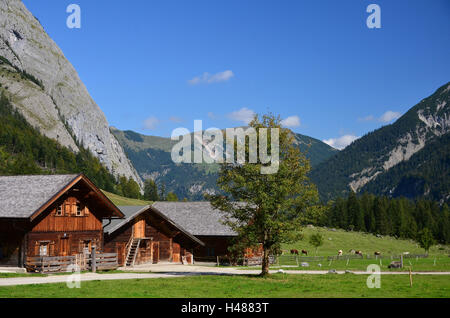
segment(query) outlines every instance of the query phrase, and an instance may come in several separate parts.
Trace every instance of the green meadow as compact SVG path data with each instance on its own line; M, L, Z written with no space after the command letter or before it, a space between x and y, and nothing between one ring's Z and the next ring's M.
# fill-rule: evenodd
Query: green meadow
M68 289L65 284L52 284L0 287L0 297L7 298L106 298L114 297L123 298L245 298L266 298L270 297L305 298L329 297L346 298L354 297L375 298L448 298L450 294L450 276L414 275L412 288L409 284L409 275L386 275L381 277L381 288L368 288L366 283L368 276L351 274L301 275L275 274L265 278L250 275L244 276L205 276L104 281L96 281L82 282L80 289Z

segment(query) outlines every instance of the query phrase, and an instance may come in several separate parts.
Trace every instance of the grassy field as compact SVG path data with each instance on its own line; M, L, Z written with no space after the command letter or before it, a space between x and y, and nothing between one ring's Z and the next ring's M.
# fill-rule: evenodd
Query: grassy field
M360 250L365 254L372 256L375 251L379 251L384 255L397 255L407 251L413 254L425 254L424 249L420 248L417 243L411 240L395 239L394 237L386 236L379 238L372 234L357 232L349 232L337 229L333 232L331 229L317 228L309 228L307 227L302 230L304 236L303 240L293 244L285 244L282 248L287 251L291 249L296 249L300 251L304 249L308 251L308 256L315 256L315 248L309 242L310 236L315 233L321 233L324 239L324 243L317 251L317 256L333 256L337 255L338 251L342 250L344 255L349 253L350 249ZM435 256L448 256L450 253L450 246L440 246L436 245L431 248L429 252L430 257Z
M267 278L252 276L207 276L126 280L82 282L80 289L68 289L65 284L50 284L6 287L0 287L0 297L5 298L40 298L44 297L57 298L107 298L111 297L128 298L150 298L154 297L171 298L242 298L247 297L251 298L280 297L294 298L337 297L404 298L427 297L446 298L450 297L450 276L413 276L413 287L410 287L408 275L387 275L381 277L381 288L369 289L366 284L367 276L350 274L340 275L297 275L277 274Z
M282 266L286 270L325 270L334 269L338 270L365 271L370 264L376 264L380 266L382 271L408 271L410 266L413 271L450 271L450 247L436 245L430 249L428 258L420 258L404 259L404 269L388 269L388 266L392 260L398 261L397 257L391 260L390 256L397 256L405 252L412 254L425 254L425 251L417 245L417 243L411 240L402 240L387 236L379 238L371 234L356 232L349 232L342 230L335 230L320 228L305 228L303 231L304 236L303 240L293 244L286 244L282 247L285 252L279 259L278 265ZM308 251L308 256L336 256L339 249L342 250L344 255L349 255L351 249L360 250L366 255L373 257L374 251L380 251L383 257L381 260L369 259L347 259L329 261L325 259L319 261L303 260L299 259L299 264L306 261L310 267L305 267L297 266L297 260L289 254L290 249L296 249L300 251L304 249ZM315 248L309 242L309 237L316 233L321 233L324 239L323 245L319 247L316 254Z
M153 202L147 201L135 199L128 198L124 197L102 190L102 191L115 205L120 206L142 206L149 205Z
M339 270L362 271L366 271L368 266L372 264L376 264L380 266L381 271L388 272L409 271L410 266L412 271L429 272L450 272L450 257L437 257L404 259L404 268L393 268L389 269L388 266L392 260L388 259L361 259L339 260L325 260L319 261L301 260L300 258L298 267L294 257L287 256L289 257L281 257L278 264L274 264L270 269L297 270L328 270L332 269ZM305 267L300 266L302 262L307 262L309 266ZM245 269L255 270L254 266L245 267Z

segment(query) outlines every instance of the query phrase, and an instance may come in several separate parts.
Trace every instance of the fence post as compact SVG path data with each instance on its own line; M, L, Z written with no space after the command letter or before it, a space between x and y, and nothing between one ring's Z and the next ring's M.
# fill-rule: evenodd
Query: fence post
M91 269L93 273L96 273L96 247L94 246L92 247L91 258Z
M400 257L401 268L403 268L403 253Z

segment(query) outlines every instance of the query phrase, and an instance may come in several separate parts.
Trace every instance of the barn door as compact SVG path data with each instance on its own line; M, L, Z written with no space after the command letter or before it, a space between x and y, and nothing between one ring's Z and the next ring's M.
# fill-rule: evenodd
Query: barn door
M61 238L60 241L60 256L68 256L70 254L69 243L69 238Z
M145 238L145 228L146 222L145 224L145 219L139 219L134 225L134 238Z
M172 262L176 263L180 263L181 261L181 256L180 245L177 243L173 243L173 245Z
M153 242L152 245L152 259L154 264L158 263L159 261L159 242Z

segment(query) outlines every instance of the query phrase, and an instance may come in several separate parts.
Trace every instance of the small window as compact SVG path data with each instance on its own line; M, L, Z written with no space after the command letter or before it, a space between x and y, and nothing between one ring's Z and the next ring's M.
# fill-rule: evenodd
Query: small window
M83 211L81 207L81 205L82 204L78 203L76 205L76 216L83 216Z
M48 243L40 243L39 252L40 256L48 256Z
M83 241L83 253L85 254L89 254L91 251L91 242L90 240L87 240Z
M59 205L56 210L56 216L63 216L63 205Z

